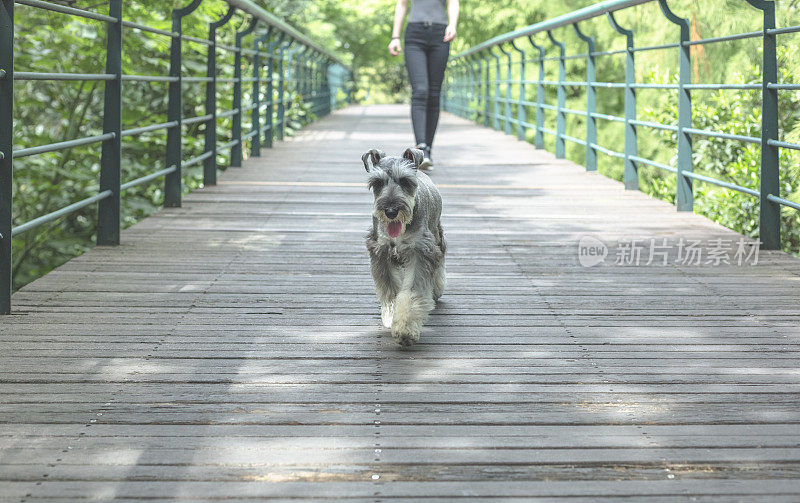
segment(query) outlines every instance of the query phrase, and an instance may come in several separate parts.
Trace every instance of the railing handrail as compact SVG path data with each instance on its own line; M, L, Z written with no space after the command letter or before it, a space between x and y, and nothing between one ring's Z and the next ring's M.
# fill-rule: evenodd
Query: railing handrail
M490 48L498 46L524 36L528 36L574 24L578 22L642 4L652 2L657 0L605 0L605 1L547 20L516 30L499 35L480 44L472 47L456 55L451 59L458 59L466 57Z
M287 34L296 41L320 53L324 54L333 61L341 65L346 69L351 70L350 66L343 62L341 58L334 53L322 47L310 38L297 30L290 25L255 4L249 0L223 0L233 7L241 10L251 15L269 25Z

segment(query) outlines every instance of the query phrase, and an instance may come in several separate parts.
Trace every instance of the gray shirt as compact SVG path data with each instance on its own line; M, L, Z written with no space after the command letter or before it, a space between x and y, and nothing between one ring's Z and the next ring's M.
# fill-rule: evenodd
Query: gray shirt
M445 4L446 0L412 0L411 10L409 16L409 22L423 22L443 24L447 25L447 17Z

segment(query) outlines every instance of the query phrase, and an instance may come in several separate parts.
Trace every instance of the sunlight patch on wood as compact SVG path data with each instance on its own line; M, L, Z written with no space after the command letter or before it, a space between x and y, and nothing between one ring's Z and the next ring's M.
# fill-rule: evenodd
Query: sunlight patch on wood
M343 182L304 182L296 181L292 182L274 181L219 181L217 185L241 185L264 186L302 186L325 187L365 187L365 183ZM444 188L469 189L496 189L500 190L504 189L523 190L540 190L543 188L538 186L516 185L475 184L437 184L437 187Z

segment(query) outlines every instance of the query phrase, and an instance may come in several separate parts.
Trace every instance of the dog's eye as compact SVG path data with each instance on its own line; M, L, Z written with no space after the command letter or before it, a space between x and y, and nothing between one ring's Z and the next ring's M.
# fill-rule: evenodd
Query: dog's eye
M369 181L368 185L369 189L374 191L379 192L382 190L384 184L382 180L378 179L374 179Z
M405 192L410 193L414 192L416 188L416 184L413 180L406 178L401 178L398 182L399 184Z

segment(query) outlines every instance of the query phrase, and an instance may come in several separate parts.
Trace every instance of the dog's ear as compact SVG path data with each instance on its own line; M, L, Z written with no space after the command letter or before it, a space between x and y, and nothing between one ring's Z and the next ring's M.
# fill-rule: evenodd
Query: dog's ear
M361 158L365 168L368 173L371 168L378 164L382 158L383 158L387 155L383 151L376 149L372 149L367 152L363 154Z
M415 148L409 148L403 153L402 157L407 160L411 161L411 162L416 170L422 161L424 155L422 150Z

